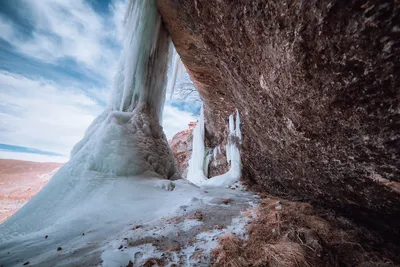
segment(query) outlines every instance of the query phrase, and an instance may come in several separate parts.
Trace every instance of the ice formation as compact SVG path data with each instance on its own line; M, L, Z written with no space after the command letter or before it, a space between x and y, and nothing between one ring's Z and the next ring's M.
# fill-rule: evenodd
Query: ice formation
M125 18L126 32L124 40L124 47L115 79L111 105L92 124L87 131L83 140L76 145L71 154L73 158L81 149L86 153L90 147L91 154L87 159L89 169L117 175L135 175L147 171L152 171L165 178L173 177L175 171L174 162L167 141L160 125L166 92L168 66L171 60L173 47L166 31L162 26L160 17L153 1L129 1L128 8ZM171 85L175 82L176 77L172 77ZM175 63L173 68L176 73L176 68Z
M218 164L217 158L221 153L220 145L218 145L218 146L214 148L213 153L213 162L214 166L217 166Z
M236 108L236 134L236 135L241 143L242 138L241 131L241 124L239 112Z
M176 82L179 70L182 63L179 56L174 48L173 49L173 58L172 62L173 62L172 68L171 75L170 79L168 79L168 84L167 93L168 91L170 95L170 99L173 96Z
M229 128L230 132L228 137L228 141L226 147L226 155L228 163L230 163L230 167L229 171L221 175L212 177L206 181L202 182L201 186L206 187L219 187L228 186L234 183L240 179L241 173L241 159L239 150L238 145L241 139L240 124L240 120L239 113L240 112L236 111L236 130L235 127L235 119L233 114L229 116Z
M72 149L70 161L61 168L44 188L13 216L0 226L0 265L8 266L21 265L18 260L30 259L31 264L41 266L74 266L72 252L87 247L87 243L96 240L98 247L100 241L124 225L137 221L152 220L168 214L188 199L201 193L198 189L182 180L175 182L173 196L164 184L171 182L157 178L170 178L174 176L175 170L172 154L160 124L166 91L168 69L172 44L166 31L163 27L154 1L140 1L130 0L125 18L126 32L123 50L115 79L111 104L98 116L87 130L83 139ZM87 237L81 234L90 230L98 233ZM57 247L63 247L63 252L70 251L61 258Z
M192 154L189 163L187 179L193 183L198 185L207 179L204 174L205 151L204 140L204 118L203 107L201 107L200 118L193 131L193 135Z
M209 161L213 155L215 164L217 155L220 150L219 146L214 149L213 153L205 156L204 133L204 122L203 107L201 110L201 117L194 130L193 135L193 146L192 155L189 164L187 179L195 184L207 187L219 187L228 186L239 180L241 173L241 165L240 152L238 146L241 140L240 121L239 112L236 110L236 125L235 122L235 115L231 114L229 117L229 132L228 141L226 147L226 157L230 167L229 171L224 174L207 179Z

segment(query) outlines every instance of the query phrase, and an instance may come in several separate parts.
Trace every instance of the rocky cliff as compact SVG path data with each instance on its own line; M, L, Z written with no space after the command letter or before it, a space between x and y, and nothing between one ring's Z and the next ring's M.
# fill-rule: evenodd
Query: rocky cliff
M317 206L331 209L378 233L388 241L400 244L400 194L385 184L400 182L400 5L398 1L360 1L318 0L309 1L293 0L271 1L260 0L246 1L216 0L157 0L158 6L169 33L204 102L208 142L213 146L220 144L226 135L227 116L237 108L241 114L243 139L241 150L243 165L243 179L263 191L288 198L309 202Z
M169 140L169 144L173 154L174 158L176 164L179 169L181 176L185 178L187 175L187 170L189 162L192 152L193 130L197 122L191 122L188 129L179 132L175 134L171 140Z

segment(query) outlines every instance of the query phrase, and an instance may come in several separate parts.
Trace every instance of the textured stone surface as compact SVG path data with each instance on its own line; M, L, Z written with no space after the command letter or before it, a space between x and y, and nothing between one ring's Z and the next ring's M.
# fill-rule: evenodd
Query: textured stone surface
M275 1L187 0L157 0L159 9L177 50L190 73L204 101L208 137L212 146L221 143L226 134L227 117L237 107L241 113L243 138L242 155L244 178L265 191L331 208L376 231L392 242L400 243L400 197L398 193L381 183L381 179L395 181L400 181L400 98L399 94L400 78L400 10L398 1L356 1L314 0L310 1L290 0Z
M171 140L169 140L169 144L173 154L175 162L177 166L182 177L186 178L187 174L189 161L192 153L192 148L193 134L192 134L195 123L194 125L188 129L179 132L175 134Z

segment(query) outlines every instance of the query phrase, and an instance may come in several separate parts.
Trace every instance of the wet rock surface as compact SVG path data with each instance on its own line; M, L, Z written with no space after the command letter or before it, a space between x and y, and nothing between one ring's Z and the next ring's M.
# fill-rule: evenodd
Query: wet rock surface
M400 4L395 1L264 1L260 0L246 1L212 0L208 1L168 0L157 0L158 5L165 24L179 53L204 101L208 142L214 145L219 145L227 134L227 117L237 108L241 114L243 139L242 149L243 178L260 190L291 199L310 202L314 205L332 209L375 232L379 233L388 243L400 244L400 194L381 181L400 182L400 24Z

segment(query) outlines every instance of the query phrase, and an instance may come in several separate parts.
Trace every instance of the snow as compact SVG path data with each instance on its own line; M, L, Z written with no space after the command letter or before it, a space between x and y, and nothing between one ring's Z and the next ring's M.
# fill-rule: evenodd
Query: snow
M125 231L120 233L120 237L110 244L102 254L103 266L117 266L110 264L114 262L127 265L129 260L133 262L134 266L143 266L147 259L158 258L165 260L166 266L197 266L210 266L211 251L218 246L218 238L230 233L241 238L246 238L246 225L255 215L254 209L257 205L257 197L241 190L236 184L236 190L229 190L221 188L212 188L207 193L203 192L200 198L194 197L185 205L181 206L175 217L163 218L142 225L131 227ZM194 219L192 214L202 214L202 218ZM227 200L231 201L228 205L223 202ZM119 254L124 261L120 259Z

